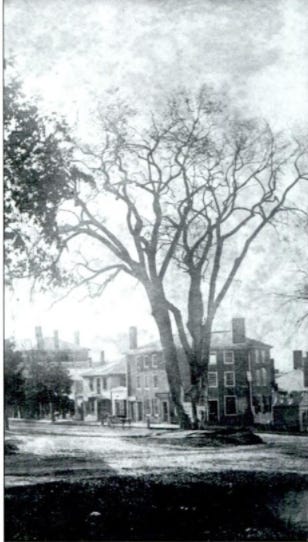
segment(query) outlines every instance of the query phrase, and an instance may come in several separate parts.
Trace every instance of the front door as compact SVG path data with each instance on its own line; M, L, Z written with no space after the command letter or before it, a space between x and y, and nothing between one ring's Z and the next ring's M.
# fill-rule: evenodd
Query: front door
M212 424L218 423L219 419L218 414L218 400L209 400L208 404L209 410L209 423L214 423Z
M138 401L137 404L137 419L138 421L142 421L143 415L143 408L142 408L143 406L141 401Z
M169 414L168 403L167 401L163 401L162 404L162 421L164 422L168 422L169 420Z

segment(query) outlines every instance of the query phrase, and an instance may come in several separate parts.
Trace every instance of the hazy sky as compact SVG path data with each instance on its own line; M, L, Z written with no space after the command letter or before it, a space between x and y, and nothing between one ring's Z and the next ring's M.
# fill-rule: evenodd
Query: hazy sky
M248 115L265 117L277 128L295 132L306 128L308 113L308 6L306 0L185 0L43 0L5 0L5 55L15 59L15 67L24 82L26 91L41 98L42 106L67 116L81 134L91 134L93 130L93 113L98 99L105 102L115 97L124 98L140 107L154 107L162 101L166 93L184 86L189 89L196 89L205 82L227 92L234 104ZM50 309L51 294L30 304L27 285L18 288L13 295L7 294L7 334L15 332L17 337L33 336L34 325L41 324L49 336L56 327L65 339L72 337L74 329L79 328L84 342L93 344L94 338L125 332L129 325L134 324L153 333L155 329L141 289L122 280L119 285L112 285L102 298L93 302L68 299ZM296 267L293 256L280 247L276 246L265 260L261 249L259 258L256 252L250 259L250 274L243 273L225 307L225 319L231 318L235 308L246 316L250 336L258 336L274 344L278 367L288 367L289 348L308 349L307 329L293 335L294 314L286 307L278 309L266 295L267 290L278 284L280 289L292 276ZM303 242L296 237L296 249L300 260L307 250ZM249 296L243 285L250 278Z

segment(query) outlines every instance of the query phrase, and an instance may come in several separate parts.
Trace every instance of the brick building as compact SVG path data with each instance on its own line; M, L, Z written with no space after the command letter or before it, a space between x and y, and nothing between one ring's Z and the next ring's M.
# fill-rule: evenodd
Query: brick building
M244 319L238 318L232 320L232 328L231 332L213 333L208 377L209 381L209 408L208 417L210 423L217 424L269 423L271 419L272 405L272 390L274 382L274 372L273 361L270 357L270 345L246 337ZM146 420L149 416L154 422L176 422L176 415L170 396L163 353L159 342L154 342L143 347L137 347L137 331L134 327L130 329L130 349L127 356L128 415L134 420ZM182 377L184 406L190 416L191 414L189 368L180 346L178 352L181 376Z

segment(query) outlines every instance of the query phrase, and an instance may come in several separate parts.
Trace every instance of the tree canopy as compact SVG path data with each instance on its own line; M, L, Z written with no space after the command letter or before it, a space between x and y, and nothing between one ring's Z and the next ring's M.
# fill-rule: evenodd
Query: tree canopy
M171 395L183 425L188 422L182 403L182 387L175 343L174 325L191 370L191 396L195 421L197 414L196 405L205 399L212 328L216 314L253 242L278 214L288 208L288 196L298 183L308 181L307 149L298 141L273 132L267 123L241 118L230 111L204 86L196 97L181 93L171 98L159 114L142 117L127 109L112 107L100 114L100 135L94 145L75 144L72 160L79 168L62 178L57 212L50 216L51 223L46 233L58 239L53 266L62 260L69 268L74 287L88 284L93 295L99 295L110 281L122 272L137 280L143 287L157 325L165 357ZM184 314L168 293L168 283L177 272L184 276L187 282L186 309ZM43 190L43 207L49 205L49 193ZM68 250L71 258L65 257Z
M58 247L57 215L60 204L72 196L70 182L76 173L76 167L72 162L72 147L66 123L55 115L43 115L34 100L27 99L23 93L21 83L16 77L8 76L4 89L4 107L3 112L4 128L4 232L6 249L5 260L8 281L15 276L34 275L39 267L41 273L44 266L53 265L50 256L53 246Z

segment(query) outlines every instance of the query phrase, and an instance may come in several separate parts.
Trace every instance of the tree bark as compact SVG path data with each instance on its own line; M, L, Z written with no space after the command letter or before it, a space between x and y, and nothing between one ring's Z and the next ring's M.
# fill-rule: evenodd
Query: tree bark
M156 294L156 298L152 305L152 313L157 325L165 359L166 369L167 376L170 390L171 398L174 404L179 420L180 427L184 429L191 428L191 423L189 417L185 411L182 402L182 383L176 347L174 341L170 317L163 296L160 300Z

